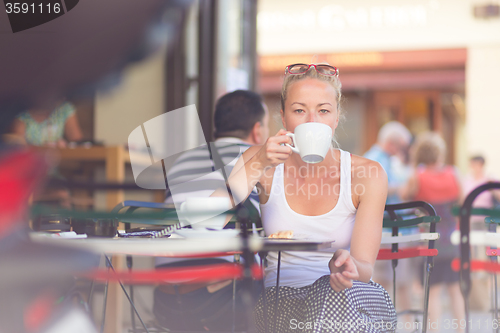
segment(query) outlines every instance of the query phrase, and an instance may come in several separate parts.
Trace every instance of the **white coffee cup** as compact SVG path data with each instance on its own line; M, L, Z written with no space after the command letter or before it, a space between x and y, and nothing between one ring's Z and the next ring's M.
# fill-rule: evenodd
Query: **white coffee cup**
M184 221L194 229L214 229L219 230L223 229L226 218L225 212L231 208L231 204L229 198L225 197L189 197L180 205L180 209L178 210L179 220Z
M292 149L292 151L300 155L302 160L307 163L318 163L323 161L331 145L332 139L332 131L331 127L325 124L316 122L309 122L298 125L295 129L293 133L287 133L287 136L291 137L293 142L293 146L286 144L288 146Z

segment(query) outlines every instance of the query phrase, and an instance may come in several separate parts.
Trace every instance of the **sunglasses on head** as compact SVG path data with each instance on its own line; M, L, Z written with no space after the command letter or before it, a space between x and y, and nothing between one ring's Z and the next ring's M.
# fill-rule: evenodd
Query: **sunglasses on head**
M336 67L328 65L322 64L309 64L297 63L299 64L294 64L286 66L285 71L285 75L288 74L302 74L307 72L310 68L310 67L314 67L317 72L323 75L332 76L337 76L339 75L339 71Z

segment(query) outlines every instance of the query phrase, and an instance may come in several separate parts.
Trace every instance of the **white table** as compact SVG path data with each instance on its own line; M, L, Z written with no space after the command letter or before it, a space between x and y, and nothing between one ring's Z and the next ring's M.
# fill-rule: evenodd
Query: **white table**
M201 255L216 253L243 251L243 243L240 237L217 237L214 231L214 238L158 238L154 239L142 238L137 239L131 238L95 238L75 239L47 237L44 235L32 234L31 239L36 242L41 243L67 246L86 250L100 254L119 255L131 255L177 257ZM249 249L253 252L266 251L311 251L326 250L332 247L333 241L296 240L290 239L269 239L251 235L248 240Z
M50 237L42 234L32 233L31 240L37 243L64 246L90 251L99 254L103 254L117 256L128 255L151 256L182 257L187 256L191 257L230 252L242 252L244 249L244 243L240 237L218 237L214 231L214 237L206 238L173 238L175 237L150 239L151 238L85 238L81 239L59 238ZM286 250L301 251L308 251L327 250L332 247L333 241L294 240L284 239L268 239L259 237L255 235L250 235L248 239L248 248L251 252L268 251L282 251ZM114 321L109 329L115 331L118 327L114 327Z

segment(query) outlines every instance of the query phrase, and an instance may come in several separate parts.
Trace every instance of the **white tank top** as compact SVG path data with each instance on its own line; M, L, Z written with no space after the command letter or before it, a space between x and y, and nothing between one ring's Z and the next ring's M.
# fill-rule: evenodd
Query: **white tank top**
M314 216L306 216L293 211L286 200L284 188L284 164L278 165L275 170L269 198L266 203L260 205L263 224L267 235L280 231L293 230L295 238L328 241L334 240L333 247L323 252L282 251L281 256L280 285L299 288L313 283L322 276L330 274L328 265L333 253L338 249L350 249L350 243L355 220L356 210L352 202L351 193L351 158L350 153L340 150L340 170L340 189L338 202L332 210L322 215ZM265 270L265 287L276 286L278 252L269 252L267 258L268 264ZM324 187L323 191L328 190Z

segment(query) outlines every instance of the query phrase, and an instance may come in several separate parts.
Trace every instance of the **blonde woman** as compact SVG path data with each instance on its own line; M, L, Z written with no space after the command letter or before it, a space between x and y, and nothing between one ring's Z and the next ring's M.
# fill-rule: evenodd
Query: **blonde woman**
M286 67L281 97L281 118L284 128L266 141L264 145L249 148L234 168L229 180L232 193L240 200L245 199L254 186L258 187L263 224L267 235L279 235L285 231L311 239L334 240L332 252L282 252L281 259L279 301L278 313L274 314L276 294L277 253L272 252L268 254L265 280L266 290L257 307L256 314L258 331L263 331L267 316L268 332L285 332L296 331L319 332L339 331L346 332L392 332L395 328L395 311L389 295L381 286L373 282L371 278L381 239L383 214L387 193L387 177L382 167L378 163L331 146L323 161L315 164L307 164L285 144L292 144L291 138L285 134L293 132L298 125L310 122L318 122L328 125L334 134L340 119L341 85L336 67L320 64L295 64ZM266 312L262 311L264 297L267 302Z

